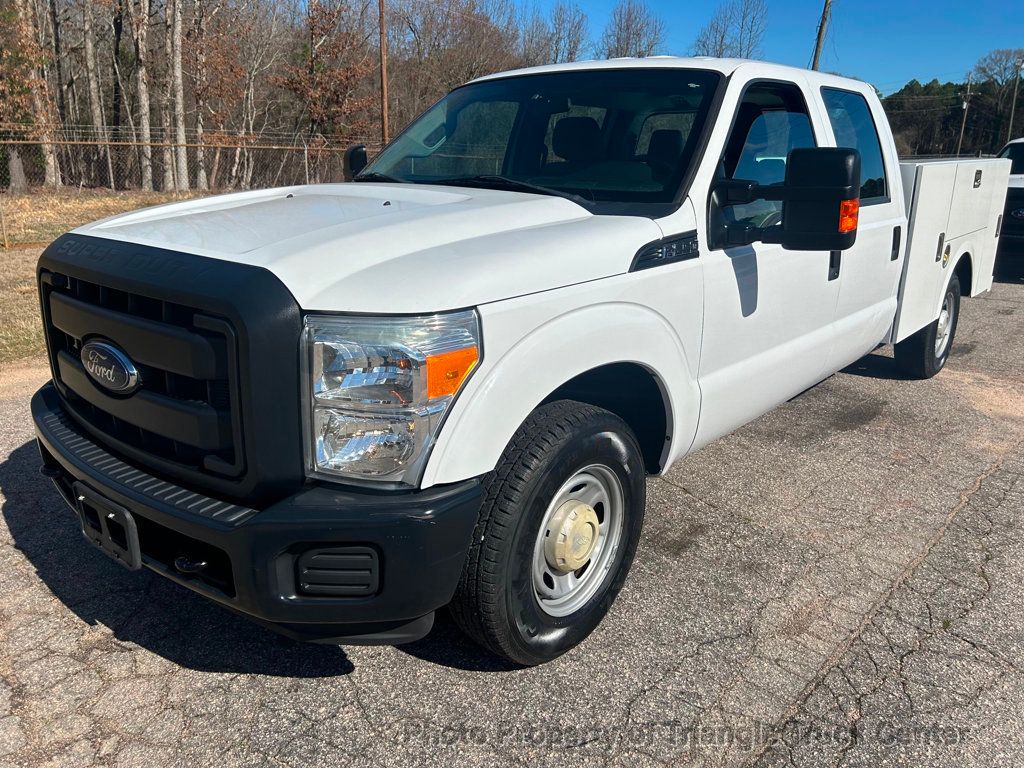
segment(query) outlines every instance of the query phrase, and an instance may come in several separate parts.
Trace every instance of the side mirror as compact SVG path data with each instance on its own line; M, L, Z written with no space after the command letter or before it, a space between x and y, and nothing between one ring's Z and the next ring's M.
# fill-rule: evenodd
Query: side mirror
M847 249L855 243L858 219L860 187L860 156L856 150L833 148L803 148L791 150L787 156L785 181L782 185L762 186L756 182L744 180L721 180L714 186L714 198L718 206L745 204L758 200L782 201L781 222L774 226L757 227L741 224L719 224L725 230L719 239L721 246L728 247L750 244L754 242L778 243L788 250L834 251Z
M348 147L345 151L343 157L343 173L346 181L350 181L360 172L365 168L368 163L367 153L365 145L359 144Z
M856 150L837 148L803 148L791 150L787 160L781 228L777 242L789 250L838 251L849 249L856 241L860 200L860 155Z

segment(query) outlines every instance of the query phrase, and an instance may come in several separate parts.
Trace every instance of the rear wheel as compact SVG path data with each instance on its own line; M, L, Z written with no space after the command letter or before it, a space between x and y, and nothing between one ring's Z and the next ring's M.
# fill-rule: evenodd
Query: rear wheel
M518 430L493 473L486 479L484 502L464 572L450 609L457 624L482 646L518 664L531 665L548 661L567 651L587 637L604 616L624 582L639 539L645 504L645 471L637 441L624 421L608 411L573 401L559 401L539 407Z
M908 376L921 379L931 378L943 368L948 358L954 338L958 320L961 294L958 277L954 275L950 281L945 294L938 318L932 323L911 336L895 345L895 358L898 365Z

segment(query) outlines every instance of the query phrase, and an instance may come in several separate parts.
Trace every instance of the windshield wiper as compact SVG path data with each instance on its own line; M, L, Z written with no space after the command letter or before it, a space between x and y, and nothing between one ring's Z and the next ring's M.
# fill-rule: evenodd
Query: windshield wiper
M380 172L370 171L372 172L363 173L356 175L352 180L356 182L377 182L400 183L407 183L406 180L395 177Z
M495 174L482 174L478 175L435 180L431 180L427 183L443 185L493 188L562 197L581 204L585 202L584 198L575 194Z

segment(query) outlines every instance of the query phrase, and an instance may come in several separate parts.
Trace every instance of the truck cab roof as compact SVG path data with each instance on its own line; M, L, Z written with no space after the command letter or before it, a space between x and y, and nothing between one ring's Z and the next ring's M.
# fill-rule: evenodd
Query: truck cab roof
M553 73L594 70L637 69L665 68L670 69L697 69L714 71L728 76L733 74L740 66L755 64L766 79L805 79L817 84L826 84L834 86L861 89L864 85L864 81L806 69L751 59L707 57L652 56L639 58L633 57L581 61L524 68L491 74L476 79L470 82L478 82L513 77Z

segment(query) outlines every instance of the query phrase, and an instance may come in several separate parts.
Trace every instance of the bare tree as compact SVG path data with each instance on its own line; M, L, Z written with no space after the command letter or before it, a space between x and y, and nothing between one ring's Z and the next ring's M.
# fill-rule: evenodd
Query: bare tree
M32 119L32 101L30 90L33 63L31 53L32 39L19 9L0 4L0 123L15 125L24 124ZM8 191L13 194L21 194L28 191L28 182L18 144L6 144L5 152L8 174ZM16 136L24 135L24 132L12 132Z
M736 29L736 41L737 55L742 58L760 58L763 54L762 44L768 21L768 9L765 0L733 0L738 6Z
M552 37L550 49L550 63L557 63L569 62L578 60L582 54L587 39L589 26L587 16L576 3L560 0L551 8L550 19L550 25L552 32Z
M45 185L55 187L60 186L61 182L59 161L55 143L55 118L44 68L45 57L39 44L40 35L37 8L31 0L15 0L13 20L17 26L16 40L25 56L25 73L27 77L27 93L33 129L41 144L44 159Z
M654 54L664 42L665 28L663 20L657 15L641 0L619 0L614 8L603 34L600 46L600 54L607 58L632 57L645 57Z
M83 27L83 40L84 54L91 122L97 138L104 143L107 139L106 124L103 113L103 106L95 50L96 46L93 22L93 5L92 0L85 0L82 5ZM114 177L110 146L106 145L98 151L99 158L105 159L107 175L110 188L114 190L116 182Z
M518 64L522 66L531 66L572 61L578 60L583 50L587 36L588 22L585 13L576 5L565 0L560 0L551 9L549 14L546 18L535 9L517 21L515 25L518 30L521 60Z
M114 137L119 138L121 119L121 109L123 97L123 91L120 70L121 42L123 34L124 10L124 0L114 0L113 11L111 19L112 42L111 49L111 76L112 90L110 126Z
M765 0L729 0L719 5L708 24L700 31L692 47L694 55L721 57L756 58L762 56L762 43L767 25L767 6Z
M161 190L173 192L176 188L176 171L174 149L171 144L172 130L173 64L174 53L173 44L173 12L171 8L172 0L168 0L164 11L163 50L164 68L163 85L160 100L160 124L159 128L162 177Z
M141 186L144 191L153 191L152 166L152 145L150 115L149 79L148 68L148 32L150 8L150 0L129 0L127 6L134 44L136 61L135 74L140 145Z
M187 154L185 120L185 105L182 60L182 0L168 0L173 4L172 23L172 62L171 75L173 83L176 169L175 178L176 192L187 192L190 186Z
M1019 75L1019 62L1024 56L1024 48L1016 49L996 49L983 56L976 64L972 71L975 80L981 82L990 82L995 86L1000 112L1008 102L1015 80Z
M699 32L692 46L692 54L699 56L724 57L732 56L732 38L734 6L733 2L727 2L718 6L708 23Z
M209 187L206 166L206 157L204 145L204 125L209 86L206 58L207 19L203 0L194 0L194 9L192 35L192 42L194 50L194 78L193 87L196 105L195 116L196 152L196 188L201 191L206 191ZM219 3L214 9L214 16L220 9Z

